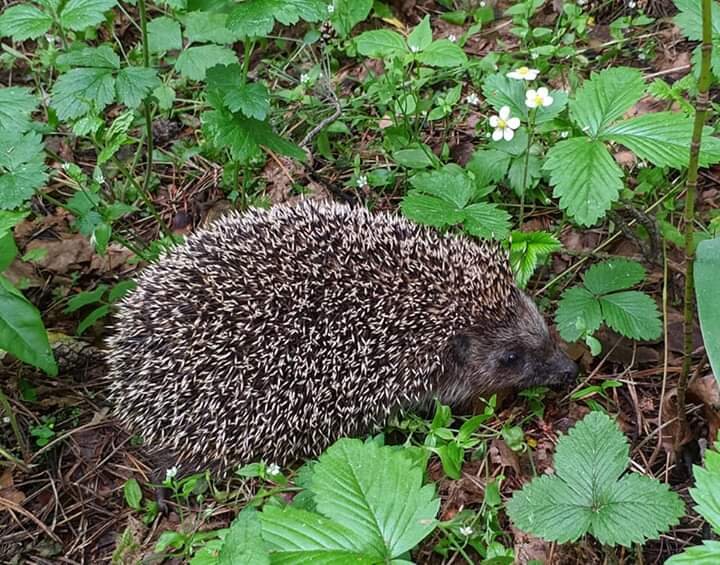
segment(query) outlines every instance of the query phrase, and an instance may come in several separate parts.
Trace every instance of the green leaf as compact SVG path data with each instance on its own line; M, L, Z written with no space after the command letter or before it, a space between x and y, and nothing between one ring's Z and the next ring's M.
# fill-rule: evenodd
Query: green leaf
M717 488L720 483L720 453L718 453L716 443L716 449L705 451L705 467L693 466L693 472L695 479L695 486L689 489L691 495L696 504L695 509L712 527L716 533L720 532L720 501Z
M638 70L620 67L603 70L599 73L593 73L590 79L584 83L577 93L574 100L570 102L570 116L577 125L591 137L595 137L603 132L605 128L622 115L641 98L645 89L645 85L642 73Z
M474 193L474 187L467 175L460 167L452 165L448 165L439 170L428 172L421 172L416 174L410 179L410 183L415 189L428 194L436 196L453 204L458 208L464 208Z
M709 360L715 376L720 382L720 298L717 291L720 274L720 237L715 239L702 241L697 248L697 256L694 266L695 293L697 298L699 318L703 339Z
M607 127L602 133L601 139L617 142L629 148L641 158L648 160L658 166L671 166L675 168L687 167L692 139L693 119L683 114L670 112L658 112L660 113L647 114ZM720 140L711 136L712 128L704 127L700 156L700 165L706 166L720 161Z
M125 500L129 507L135 510L141 510L142 492L140 486L137 480L133 478L129 478L125 483L123 488Z
M226 93L224 97L225 103L230 110L234 112L242 112L245 116L261 120L265 119L270 110L269 93L266 87L260 83L247 83L238 86L237 88Z
M261 536L262 527L257 511L250 507L246 507L233 521L225 538L218 557L218 565L270 565L270 557Z
M419 223L425 224L440 228L460 224L465 218L463 211L458 209L456 205L437 197L423 194L417 191L410 191L403 199L400 205L402 211L405 216Z
M560 242L551 234L542 231L528 232L514 231L511 236L510 261L518 286L524 288L537 267L540 259L561 248Z
M621 170L602 142L580 137L559 142L549 151L543 169L550 171L555 197L560 199L560 207L568 212L571 217L580 224L588 226L593 224L603 217L613 202L617 200L620 191L623 187Z
M151 92L155 88L161 84L155 69L142 67L128 66L119 71L116 80L116 90L118 100L130 109L137 107Z
M77 335L82 335L86 330L92 326L98 321L110 313L110 305L101 305L89 313L78 325L76 332Z
M647 539L654 539L678 521L684 510L682 500L668 486L653 479L632 473L621 477L629 462L627 441L614 421L601 412L591 412L566 435L559 439L554 460L555 474L534 480L520 491L516 491L507 506L508 514L519 528L550 541L564 542L576 540L586 533L591 533L603 544L629 546L634 543L642 543Z
M193 80L199 81L205 78L207 69L217 65L227 65L238 62L237 56L233 50L227 47L216 45L201 45L187 48L181 52L175 64L175 70L183 76Z
M207 42L219 44L230 44L241 38L239 33L229 30L227 26L228 14L219 12L195 11L188 14L182 19L185 26L185 37L192 43L203 43Z
M116 5L116 0L69 0L64 5L60 13L60 22L65 29L70 29L74 31L82 31L89 27L94 27L101 23L104 19L104 13L112 8Z
M672 556L665 561L665 565L717 565L720 561L720 541L708 540L703 540L703 545L689 547L684 552Z
M258 153L260 145L282 154L302 161L306 158L305 153L296 145L273 132L269 124L252 118L248 118L240 114L219 110L206 112L203 115L203 122L206 130L216 146L228 148L234 160L245 162Z
M14 260L18 253L18 249L15 242L13 234L9 232L0 235L0 272L4 271Z
M564 292L559 302L555 317L556 324L561 337L568 342L576 341L585 333L591 334L599 328L602 322L602 316L599 303L595 296L582 287L573 287Z
M477 150L473 155L465 167L474 174L477 188L483 188L496 183L503 179L507 173L511 158L511 155L503 151L495 149L488 149L484 150Z
M100 301L109 286L105 284L101 284L95 289L91 291L84 291L77 294L69 299L66 307L63 312L66 313L72 313L89 304L93 304Z
M365 20L368 16L373 6L373 0L334 0L334 10L330 17L331 22L334 28L340 37L344 38L348 36L355 25Z
M378 561L378 554L373 552L368 553L367 541L358 533L332 520L322 517L315 513L297 509L289 506L282 509L272 506L266 506L260 517L262 525L262 536L270 551L272 565L297 565L301 563L316 565L338 565L348 563L363 565L375 565Z
M36 308L5 278L0 275L0 348L10 353L22 361L44 370L48 374L53 376L57 375L57 367L40 314Z
M320 21L328 16L327 5L327 0L247 0L234 6L229 15L228 22L229 28L237 34L238 38L267 36L273 29L275 20L286 25L296 24L300 19L310 22Z
M425 145L416 144L416 146L410 147L392 152L392 158L397 164L407 168L420 169L437 165L439 162L430 148Z
M167 110L171 109L175 100L175 90L168 85L162 84L153 90L152 95L157 99L159 108L162 110Z
M38 101L37 97L33 95L30 89L25 87L6 87L0 89L0 129L15 130L19 132L25 132L30 126L31 122L30 115L38 105Z
M679 11L679 14L675 16L674 20L676 25L681 28L684 35L689 39L695 41L702 41L702 4L694 0L674 0L675 5ZM720 37L720 7L717 2L713 1L711 7L712 33L713 37Z
M587 270L584 277L584 285L591 292L596 295L600 295L620 290L628 289L638 284L643 281L646 275L645 269L640 264L635 261L623 259L612 259L607 261L594 265Z
M328 449L319 459L313 470L311 489L315 496L318 511L354 533L360 540L376 540L372 548L383 547L381 555L384 559L398 557L418 544L435 528L439 502L433 485L423 485L424 470L413 463L402 451L372 443L365 443L356 439L341 439Z
M378 58L395 57L407 53L407 48L404 40L402 36L396 32L388 30L374 30L364 32L354 39L359 53L367 57Z
M149 48L152 53L160 53L174 50L178 50L182 48L182 40L180 24L171 18L166 16L162 16L150 20L147 25L148 32ZM193 14L203 13L205 12L193 12Z
M467 56L459 45L446 39L443 39L434 41L424 50L418 56L418 60L422 63L430 66L439 67L454 67L467 64Z
M47 178L47 174L44 159L42 136L36 132L21 133L17 130L0 130L0 137L3 141L0 150L0 203L0 209L12 209L20 206L34 194L36 190L42 186Z
M0 16L0 36L9 36L18 41L23 41L27 39L35 39L42 36L49 31L52 24L52 17L34 5L29 3L22 3L7 8Z
M430 25L430 20L427 14L421 21L410 33L407 38L407 47L413 52L420 52L427 48L432 42L432 31Z
M487 102L498 112L504 106L509 106L512 116L518 117L522 120L527 121L528 109L525 104L525 87L521 81L509 79L503 73L497 73L487 77L483 83L482 89Z
M105 68L93 68L85 67L71 70L60 76L53 86L51 104L57 113L59 120L71 120L87 114L91 109L102 110L115 99L115 80L111 69Z
M88 67L112 69L116 70L120 68L120 58L113 50L111 46L107 44L103 44L96 48L84 48L66 52L58 56L57 61L58 66L65 67Z
M638 291L624 291L603 296L599 300L603 317L608 326L622 335L638 340L653 340L659 337L662 329L659 312L656 304L652 298L646 294Z
M511 217L506 211L501 209L495 204L483 202L478 202L468 206L463 209L463 213L465 218L463 225L464 229L469 233L478 237L489 239L504 240L509 233L511 224Z

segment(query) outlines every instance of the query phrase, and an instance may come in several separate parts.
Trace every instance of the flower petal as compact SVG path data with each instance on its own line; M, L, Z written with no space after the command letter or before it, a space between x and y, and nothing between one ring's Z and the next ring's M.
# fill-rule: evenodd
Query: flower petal
M491 127L496 128L498 124L499 120L499 117L497 116L491 116L489 119L489 123Z
M507 121L510 117L511 114L509 106L502 106L499 112L499 115L500 119Z
M537 90L537 94L542 97L547 97L549 93L548 89L545 87L541 87Z
M515 117L508 119L507 126L513 130L519 128L520 124L520 119L516 117Z
M514 136L514 132L511 128L507 128L503 130L503 134L504 138L507 141L511 141Z
M543 102L543 106L546 107L552 105L553 101L554 101L553 97L549 96L548 96L544 98Z
M494 141L498 141L502 139L503 137L503 129L498 128L493 131L492 138Z
M537 107L536 98L534 97L532 98L530 98L526 99L525 103L528 108L535 108Z
M533 89L528 89L526 92L526 99L534 99L537 95L537 91Z

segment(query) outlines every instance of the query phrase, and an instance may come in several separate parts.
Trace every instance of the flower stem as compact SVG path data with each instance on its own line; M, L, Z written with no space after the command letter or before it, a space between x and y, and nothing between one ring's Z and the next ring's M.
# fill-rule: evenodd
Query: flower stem
M709 103L709 89L711 81L712 30L711 23L711 0L702 0L702 35L700 77L698 81L698 92L688 167L684 215L684 241L686 264L683 317L684 321L683 332L683 364L677 387L677 412L679 424L674 446L677 450L686 425L686 392L692 360L694 315L694 279L693 272L695 256L695 248L693 239L700 150L703 130L707 115Z
M527 189L528 176L530 151L534 134L534 123L537 110L533 109L529 114L528 119L528 139L525 154L523 176L522 188L520 196L520 206L518 227L521 228L524 220L525 196Z
M147 96L143 102L146 131L145 139L146 145L146 164L141 191L143 199L150 207L153 215L158 219L160 228L165 235L170 235L171 231L156 211L152 202L148 194L152 170L154 145L153 141L152 122L152 111L151 104ZM150 57L147 24L147 17L146 4L145 0L138 0L138 7L142 40L143 66L150 69Z

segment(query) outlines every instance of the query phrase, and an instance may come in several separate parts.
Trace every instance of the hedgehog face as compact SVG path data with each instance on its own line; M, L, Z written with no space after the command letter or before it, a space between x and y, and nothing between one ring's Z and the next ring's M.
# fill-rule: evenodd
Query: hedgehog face
M520 291L515 306L507 318L491 329L486 325L471 328L458 334L453 340L451 350L450 375L447 375L441 395L447 402L462 401L463 388L466 400L468 394L488 394L504 388L526 388L531 386L569 384L577 377L578 367L559 347L551 337L545 322L532 300Z

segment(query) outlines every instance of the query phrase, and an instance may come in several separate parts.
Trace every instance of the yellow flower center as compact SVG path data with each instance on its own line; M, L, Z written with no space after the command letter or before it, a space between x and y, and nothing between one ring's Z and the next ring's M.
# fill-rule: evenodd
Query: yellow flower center
M520 67L517 72L522 76L524 76L528 74L530 69L528 67L524 66L522 67Z
M534 99L536 105L538 105L538 106L543 104L543 99L540 95L536 95Z
M507 122L501 118L499 118L498 121L498 127L499 129L503 129L507 127Z

